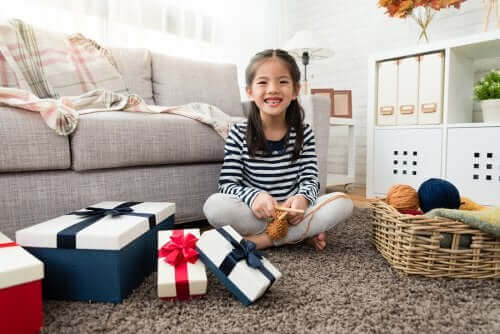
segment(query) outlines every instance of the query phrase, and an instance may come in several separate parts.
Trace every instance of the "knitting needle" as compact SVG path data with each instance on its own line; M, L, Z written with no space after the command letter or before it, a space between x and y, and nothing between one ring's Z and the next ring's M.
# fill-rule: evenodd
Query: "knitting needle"
M281 214L278 218L278 220L282 220L287 216L288 212L285 212L281 213Z
M282 211L291 212L300 213L304 213L304 210L289 208L287 208L279 206L275 206L275 208Z

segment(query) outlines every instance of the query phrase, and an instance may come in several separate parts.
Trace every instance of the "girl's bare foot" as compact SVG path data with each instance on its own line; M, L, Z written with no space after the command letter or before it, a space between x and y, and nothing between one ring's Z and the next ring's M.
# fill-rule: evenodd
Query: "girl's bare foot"
M326 232L322 232L310 238L306 241L310 244L315 247L316 250L319 251L324 250L326 246L327 234Z
M264 249L273 246L272 240L271 240L267 234L268 233L263 233L261 234L249 236L245 236L244 238L255 243L257 249Z

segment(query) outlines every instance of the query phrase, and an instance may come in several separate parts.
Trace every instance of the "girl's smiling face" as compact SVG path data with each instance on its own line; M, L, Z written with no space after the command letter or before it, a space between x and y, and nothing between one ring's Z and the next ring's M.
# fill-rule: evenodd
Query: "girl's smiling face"
M299 88L298 85L294 85L289 69L283 61L277 58L270 58L257 65L251 86L246 88L247 93L249 98L254 101L260 111L262 120L276 117L285 119L286 111L292 100L296 99Z

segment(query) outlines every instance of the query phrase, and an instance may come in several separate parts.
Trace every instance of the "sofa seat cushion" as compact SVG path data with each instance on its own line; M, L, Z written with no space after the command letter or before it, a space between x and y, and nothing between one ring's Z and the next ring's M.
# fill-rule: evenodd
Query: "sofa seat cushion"
M71 146L73 169L78 171L107 168L153 165L165 165L222 161L224 141L211 127L197 121L181 116L169 114L151 114L115 111L117 112L100 112L81 116L79 124L71 139Z
M8 172L61 169L66 169L70 167L70 153L68 137L57 135L54 130L50 129L42 119L40 113L6 107L0 107L0 141L1 145L0 154L0 172Z

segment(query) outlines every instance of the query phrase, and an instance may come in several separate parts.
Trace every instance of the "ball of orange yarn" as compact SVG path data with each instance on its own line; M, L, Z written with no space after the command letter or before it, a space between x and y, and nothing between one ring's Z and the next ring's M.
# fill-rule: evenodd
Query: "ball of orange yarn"
M272 222L268 224L266 231L270 239L274 241L279 240L283 238L287 235L288 231L288 221L286 217L287 212L282 212L279 210L275 210L274 216Z
M412 187L408 185L398 184L391 187L388 192L386 199L388 204L399 210L415 210L419 208L419 199L417 191Z

